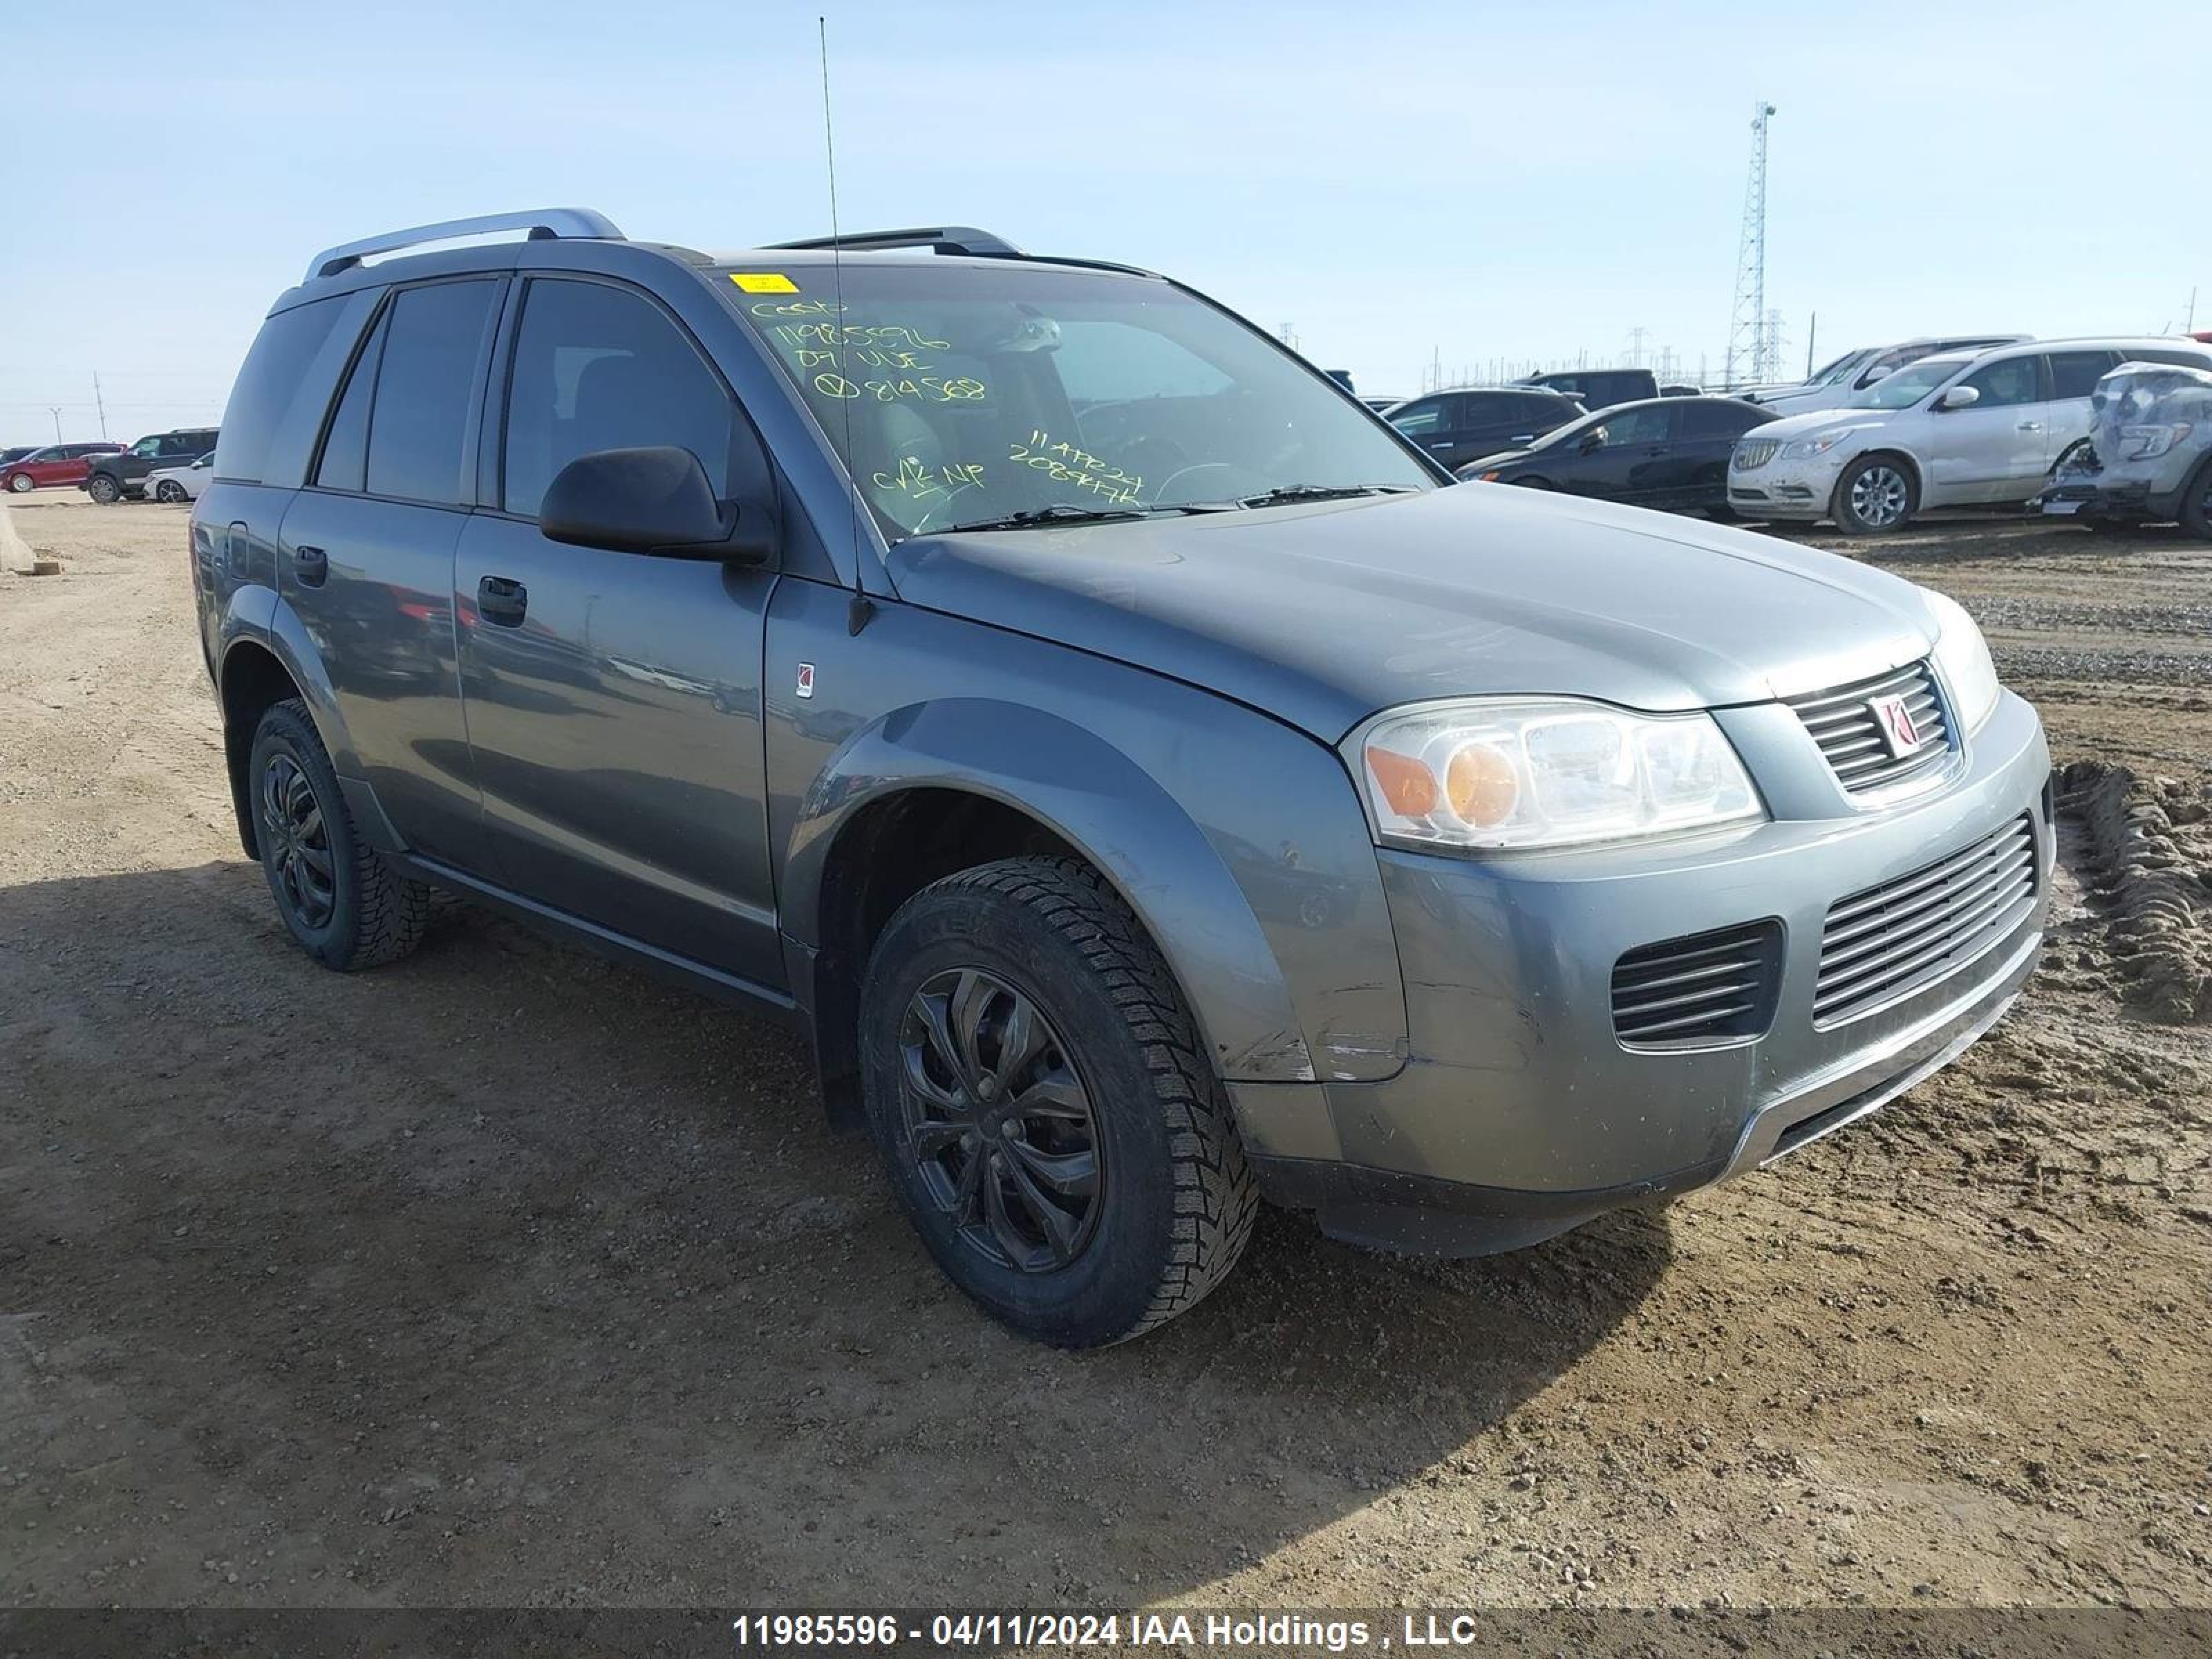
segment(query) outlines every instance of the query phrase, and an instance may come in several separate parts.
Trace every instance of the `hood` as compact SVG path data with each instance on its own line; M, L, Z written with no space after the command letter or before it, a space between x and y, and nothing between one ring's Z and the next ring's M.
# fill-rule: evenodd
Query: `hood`
M1930 650L1936 628L1917 587L1839 556L1713 525L1540 492L1474 485L1392 497L1090 526L908 538L890 550L888 570L903 600L1065 644L1211 690L1276 715L1332 744L1371 713L1403 703L1467 694L1571 694L1655 712L1743 704L1814 690L1914 661Z
M1885 425L1896 415L1905 411L1834 406L1795 414L1786 414L1750 429L1745 436L1786 442L1812 434L1838 427L1872 428Z

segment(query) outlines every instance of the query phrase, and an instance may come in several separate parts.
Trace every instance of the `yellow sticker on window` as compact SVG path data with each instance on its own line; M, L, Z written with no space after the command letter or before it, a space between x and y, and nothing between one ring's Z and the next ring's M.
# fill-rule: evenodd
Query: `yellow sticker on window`
M730 274L730 280L744 292L754 294L781 293L796 293L799 291L795 284L786 276L781 273L735 272Z

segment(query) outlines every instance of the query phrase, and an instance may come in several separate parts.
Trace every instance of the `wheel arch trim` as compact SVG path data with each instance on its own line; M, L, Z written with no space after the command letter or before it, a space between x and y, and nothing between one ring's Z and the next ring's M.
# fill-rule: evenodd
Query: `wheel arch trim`
M779 905L785 935L807 953L823 946L823 885L841 837L867 809L912 790L939 789L981 797L1019 813L1064 842L1097 868L1139 919L1183 992L1218 1073L1233 1079L1310 1081L1315 1071L1290 985L1237 877L1192 816L1138 763L1093 732L1040 709L988 698L951 698L902 707L856 730L827 759L800 802L784 858Z

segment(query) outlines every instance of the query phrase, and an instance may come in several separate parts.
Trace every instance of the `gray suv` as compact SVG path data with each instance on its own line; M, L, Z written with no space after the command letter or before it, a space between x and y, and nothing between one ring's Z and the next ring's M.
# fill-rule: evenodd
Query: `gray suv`
M238 826L298 945L341 971L387 963L414 945L442 888L800 1026L812 1045L831 1123L866 1128L927 1249L969 1297L1018 1331L1072 1347L1127 1339L1190 1307L1232 1267L1264 1196L1358 1243L1455 1255L1508 1249L1755 1167L1877 1108L1972 1043L2014 996L2039 951L2051 854L2047 752L2034 711L1999 688L1979 632L1953 603L1860 564L1743 533L1536 492L1462 488L1354 398L1253 326L1171 280L1115 264L1037 258L957 227L844 237L722 256L627 241L599 215L563 210L430 227L329 250L273 307L240 375L191 533L200 629L221 703ZM526 240L410 252L422 243L502 228Z

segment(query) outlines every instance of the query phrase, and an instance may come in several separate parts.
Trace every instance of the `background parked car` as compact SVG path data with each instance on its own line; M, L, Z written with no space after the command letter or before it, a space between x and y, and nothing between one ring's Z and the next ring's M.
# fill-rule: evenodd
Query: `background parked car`
M1795 414L1840 406L1856 394L1911 363L1942 353L1976 352L2030 339L2022 334L1987 334L1960 337L1924 337L1892 345L1865 348L1839 356L1801 383L1756 389L1746 394L1750 399L1785 414Z
M2033 503L2046 516L2075 516L2098 527L2177 520L2194 538L2212 538L2212 370L2130 362L2102 378L2091 395L2092 428L2089 436L2065 452L2054 471L2052 483Z
M81 442L53 445L23 452L0 464L0 488L19 495L34 489L79 483L85 477L94 457L119 453L122 446L108 442Z
M24 445L0 448L0 467L30 455L42 446Z
M1527 376L1515 383L1519 386L1544 387L1571 396L1592 410L1630 401L1654 398L1662 394L1655 374L1647 368L1607 368L1555 371Z
M1536 387L1459 388L1427 394L1388 410L1385 416L1402 434L1424 447L1446 465L1454 467L1504 449L1521 447L1586 413L1584 404L1566 395Z
M1740 442L1730 465L1729 504L1747 516L1810 522L1831 517L1846 534L1884 533L1903 528L1924 507L2024 503L2038 494L2057 461L2090 431L2092 390L2123 360L2212 368L2212 347L2169 338L2104 337L2002 346L1975 356L1945 355L1920 359L1861 392L1844 407L1786 417Z
M212 451L182 467L159 468L148 475L143 486L146 493L159 502L176 503L197 500L212 475Z
M94 458L81 485L94 501L109 505L127 496L135 498L144 495L144 480L155 468L184 465L217 447L217 428L177 429L143 436L126 450Z
M1559 428L1527 448L1486 458L1460 470L1462 479L1555 489L1637 506L1726 513L1728 463L1735 442L1745 432L1776 418L1771 412L1737 398L1703 397L1650 399L1604 409Z

